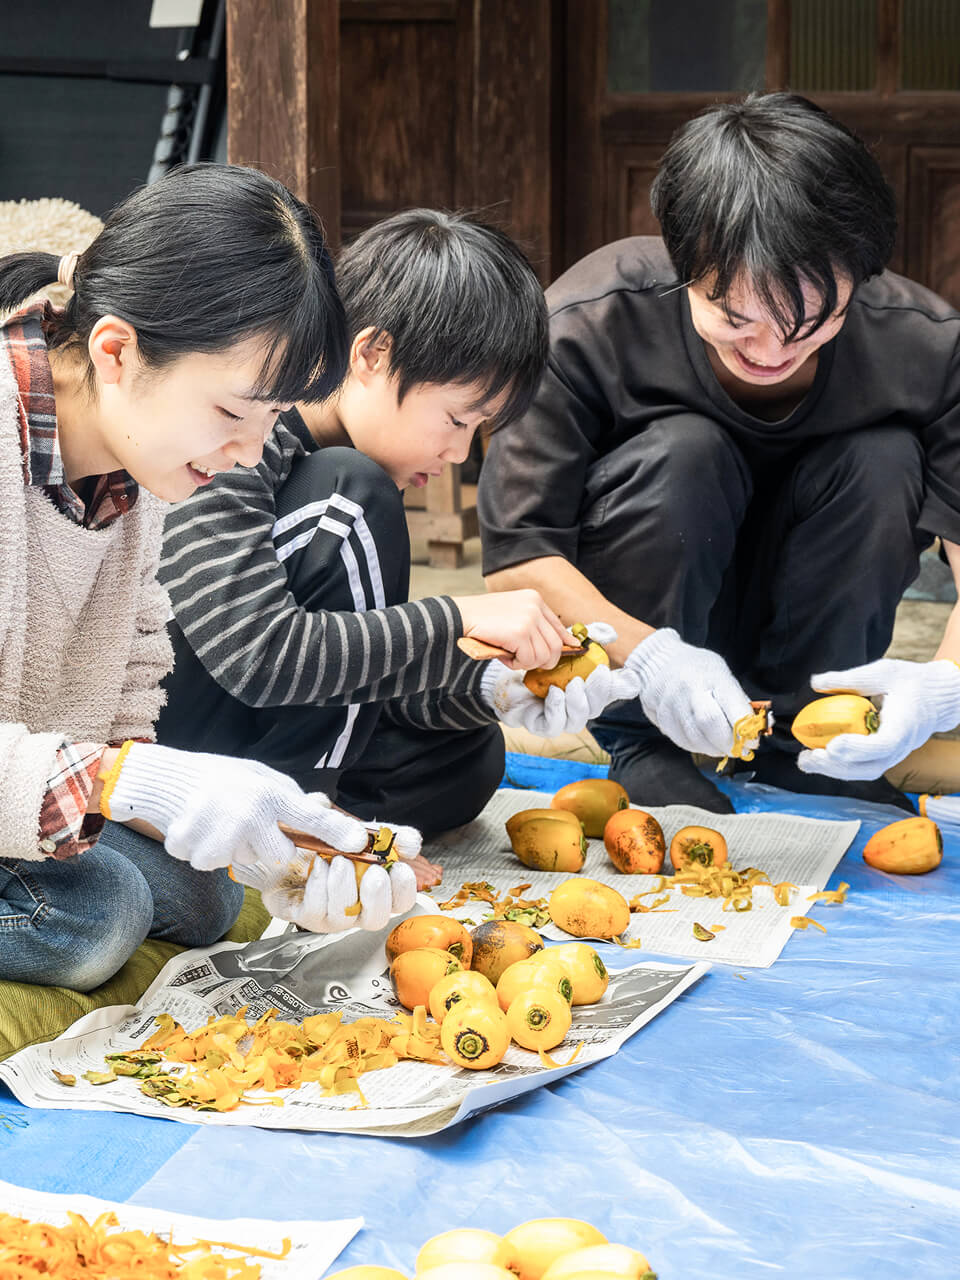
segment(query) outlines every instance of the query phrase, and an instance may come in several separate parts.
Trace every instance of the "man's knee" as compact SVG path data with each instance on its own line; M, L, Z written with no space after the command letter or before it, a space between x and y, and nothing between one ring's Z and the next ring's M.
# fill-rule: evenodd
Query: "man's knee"
M587 479L585 527L605 525L621 516L635 526L638 518L654 521L667 537L675 532L683 543L693 530L720 522L736 528L742 519L751 494L749 471L737 446L723 427L700 415L682 414L653 423L597 462Z
M924 484L924 457L922 445L917 435L906 428L878 427L829 437L809 450L798 468L797 499L801 509L817 509L839 496L855 496L861 510L892 515L901 511L916 518L922 503Z

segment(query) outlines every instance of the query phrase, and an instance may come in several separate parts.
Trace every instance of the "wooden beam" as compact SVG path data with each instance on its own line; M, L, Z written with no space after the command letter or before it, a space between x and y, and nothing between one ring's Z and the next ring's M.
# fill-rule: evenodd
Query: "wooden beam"
M340 92L339 67L339 0L227 0L228 159L233 163L255 166L280 180L319 211L330 243L336 249L340 239L339 123Z
M791 23L790 0L767 0L767 35L765 77L765 88L769 91L788 88L790 79L790 41Z

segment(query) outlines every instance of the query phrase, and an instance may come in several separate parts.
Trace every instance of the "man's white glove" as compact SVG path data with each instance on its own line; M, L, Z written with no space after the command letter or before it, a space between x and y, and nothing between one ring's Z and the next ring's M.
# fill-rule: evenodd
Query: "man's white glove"
M721 656L710 650L689 645L672 629L661 627L635 647L627 657L625 667L637 675L640 683L639 696L644 712L663 734L683 749L716 757L728 756L734 741L734 725L740 719L753 713L751 703ZM759 744L754 739L748 746L755 747Z
M532 733L547 738L581 731L611 703L638 696L639 684L634 674L624 668L615 670L605 666L597 666L586 679L577 676L562 689L552 685L542 700L523 685L523 673L511 670L497 660L488 663L481 681L481 694L503 723L513 727L522 726ZM586 629L590 638L603 645L613 643L617 633L606 623L593 623Z
M855 693L875 699L880 709L880 722L878 731L870 735L841 734L823 748L801 751L796 762L802 771L847 780L875 779L902 760L934 733L955 729L960 722L960 668L949 660L937 660L924 663L890 659L884 659L844 671L826 672L811 677L811 686L820 693L841 691Z
M922 814L936 823L945 823L960 824L960 794L948 794L946 795L928 795L921 797L920 809Z
M203 872L231 865L260 865L265 874L286 868L296 857L296 848L276 825L282 821L346 852L359 852L365 847L369 833L361 821L331 808L329 799L323 793L305 793L292 779L258 762L177 750L153 744L133 743L128 750L108 798L109 814L116 821L143 820L161 832L167 852Z
M341 932L356 927L375 932L385 928L391 916L408 911L413 906L417 893L415 872L403 861L396 862L389 868L368 864L358 886L354 863L346 858L335 858L330 861L318 856L310 864L306 853L300 875L288 874L272 880L260 891L265 907L277 918L291 921L313 933ZM299 888L302 876L306 876L305 887ZM358 901L361 909L355 912Z

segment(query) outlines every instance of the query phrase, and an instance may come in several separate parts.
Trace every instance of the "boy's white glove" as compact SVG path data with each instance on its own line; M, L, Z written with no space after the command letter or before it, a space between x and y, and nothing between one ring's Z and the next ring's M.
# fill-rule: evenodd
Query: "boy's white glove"
M121 823L136 819L147 822L162 833L167 852L203 872L228 866L260 864L265 872L286 867L297 856L294 844L279 830L278 822L285 822L345 852L359 852L365 847L369 831L359 820L332 808L324 793L305 793L292 779L256 761L181 751L153 744L132 743L123 760L107 801L110 818Z
M481 694L503 723L512 727L522 726L535 735L548 738L581 731L611 703L636 697L639 691L639 683L635 675L626 669L612 669L606 666L597 666L586 679L577 676L562 689L552 685L542 700L523 685L523 673L511 670L497 660L488 663L481 681ZM590 638L603 645L613 643L617 633L606 623L593 623L586 629Z
M811 677L811 686L820 693L844 691L875 699L881 711L878 731L870 735L842 734L833 739L826 747L800 752L797 762L802 771L846 780L875 779L898 763L935 733L955 729L960 722L960 668L951 661L942 659L921 663L902 660L882 659L847 671L826 672Z
M708 649L693 646L683 641L674 629L660 628L636 646L627 657L625 667L640 679L639 698L645 714L665 736L685 750L717 757L729 755L734 739L734 725L740 719L754 713L750 701L722 657ZM759 742L755 739L748 746L755 748Z

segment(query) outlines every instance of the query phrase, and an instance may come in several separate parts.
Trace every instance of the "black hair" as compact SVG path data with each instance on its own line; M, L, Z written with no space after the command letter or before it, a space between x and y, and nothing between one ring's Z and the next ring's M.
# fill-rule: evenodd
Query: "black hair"
M548 348L546 305L541 285L524 253L503 231L464 214L414 208L394 215L367 229L340 253L336 274L352 337L371 327L374 340L390 336L388 373L397 380L398 401L414 386L425 384L480 384L484 390L477 407L506 391L504 406L485 426L490 432L523 415L532 400L544 370Z
M651 203L680 282L692 285L715 273L709 299L723 302L739 277L747 278L787 339L793 339L805 326L802 281L810 282L822 300L810 332L824 324L838 307L838 275L857 285L882 271L892 252L896 231L896 201L876 161L860 139L820 107L798 95L780 92L746 97L742 102L713 106L683 126L673 135L651 190Z
M267 355L252 394L258 401L322 401L340 385L346 369L348 349L345 315L336 289L334 271L317 215L280 183L254 168L209 163L178 167L153 184L137 190L112 211L96 239L81 253L73 277L73 292L64 312L51 321L48 345L85 350L91 330L102 315L113 314L135 327L140 355L147 371L159 370L184 354L218 352L244 339L263 335ZM11 309L57 278L59 258L49 253L17 253L0 259L0 310Z

